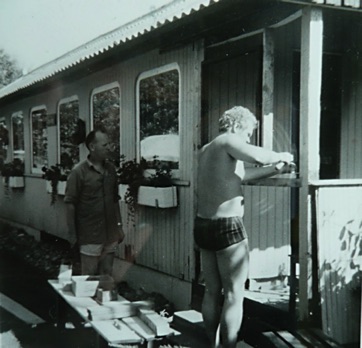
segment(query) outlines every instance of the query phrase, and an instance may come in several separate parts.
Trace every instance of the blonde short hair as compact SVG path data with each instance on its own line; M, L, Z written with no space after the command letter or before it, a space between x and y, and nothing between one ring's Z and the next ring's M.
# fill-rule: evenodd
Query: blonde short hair
M219 131L222 132L226 131L231 128L235 126L239 128L244 129L251 125L254 129L258 127L258 122L254 114L247 108L240 106L234 106L234 107L226 111L222 115L219 120Z

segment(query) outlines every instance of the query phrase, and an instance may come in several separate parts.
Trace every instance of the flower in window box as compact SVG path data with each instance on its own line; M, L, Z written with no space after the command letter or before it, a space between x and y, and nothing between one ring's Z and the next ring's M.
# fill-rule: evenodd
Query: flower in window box
M177 205L176 188L172 183L172 176L170 163L159 161L155 155L153 161L147 162L143 157L138 163L136 159L125 161L125 156L121 155L121 166L117 171L119 185L120 183L119 192L121 197L128 206L129 217L134 218L134 215L137 204L163 208L173 207ZM145 173L147 169L154 170L152 174L145 176Z
M24 187L24 177L23 179L24 171L24 163L21 159L15 158L12 162L6 163L3 164L1 168L1 174L3 177L6 184L10 187L16 188L20 188Z
M68 175L70 172L70 170L59 164L48 167L42 167L42 171L45 173L41 177L46 180L50 184L51 202L51 206L55 203L57 199L57 195L62 194L64 195L65 191L65 187Z

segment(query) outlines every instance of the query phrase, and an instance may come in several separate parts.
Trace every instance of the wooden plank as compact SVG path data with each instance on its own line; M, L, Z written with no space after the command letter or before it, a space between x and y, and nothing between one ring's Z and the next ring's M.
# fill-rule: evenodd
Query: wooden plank
M141 319L143 321L155 332L156 336L165 336L170 334L171 330L168 322L156 312L151 310L139 309L139 316Z
M290 346L283 341L280 337L273 332L263 332L262 335L270 342L276 347L281 348L290 348Z
M133 317L123 318L122 320L126 325L140 336L147 340L147 341L155 339L156 336L149 326L146 325L140 318L136 316L131 316Z
M298 338L289 332L287 331L279 331L276 333L280 336L289 344L294 348L308 348L308 346L300 341Z
M322 342L317 339L310 333L306 330L298 330L296 334L297 337L299 337L309 344L313 347L318 348L324 348L325 346Z
M323 25L322 10L318 8L308 8L303 9L302 24L301 65L300 131L300 167L302 180L302 186L299 192L299 257L300 265L299 294L300 305L299 308L301 320L307 319L309 315L308 304L310 290L309 277L311 273L311 262L310 258L311 252L310 215L309 211L310 203L308 181L319 178L319 142L320 120L320 98L321 94L323 39Z
M144 339L138 335L133 331L124 323L120 320L104 320L102 321L94 321L91 323L93 328L110 344L115 344L117 343L124 344L141 343Z
M320 340L324 342L333 348L338 348L341 346L339 345L329 337L322 332L321 330L316 329L312 329L310 330L314 335L316 337Z

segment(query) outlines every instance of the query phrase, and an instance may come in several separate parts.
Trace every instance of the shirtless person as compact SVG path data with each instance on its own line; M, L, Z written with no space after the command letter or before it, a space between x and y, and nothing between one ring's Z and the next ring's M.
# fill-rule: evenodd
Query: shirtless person
M294 157L288 152L279 153L248 144L254 130L258 124L254 115L246 108L237 105L223 114L219 121L221 134L201 149L199 156L198 183L198 203L194 234L195 242L200 248L205 281L205 293L202 305L202 313L207 333L213 347L236 347L238 333L242 322L243 312L244 287L248 274L249 253L247 236L243 223L244 208L243 204L242 181L263 178L290 171L289 166ZM272 164L270 166L244 169L244 162L262 165ZM223 308L219 307L222 290L224 294Z

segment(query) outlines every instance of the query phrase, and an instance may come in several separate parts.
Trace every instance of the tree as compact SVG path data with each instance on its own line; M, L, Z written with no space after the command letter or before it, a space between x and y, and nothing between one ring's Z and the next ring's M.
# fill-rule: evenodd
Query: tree
M11 59L9 55L5 53L4 49L0 49L0 89L9 84L21 76L22 76L22 74L15 61Z

